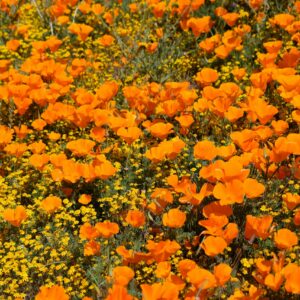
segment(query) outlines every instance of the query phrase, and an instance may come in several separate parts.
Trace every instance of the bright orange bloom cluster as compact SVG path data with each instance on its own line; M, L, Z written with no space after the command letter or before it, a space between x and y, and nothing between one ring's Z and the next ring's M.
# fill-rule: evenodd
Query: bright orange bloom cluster
M22 0L0 0L0 275L0 299L66 300L71 299L95 300L99 299L114 300L277 299L298 299L300 292L299 234L300 218L300 67L300 1L257 0L241 1L206 0L96 0Z

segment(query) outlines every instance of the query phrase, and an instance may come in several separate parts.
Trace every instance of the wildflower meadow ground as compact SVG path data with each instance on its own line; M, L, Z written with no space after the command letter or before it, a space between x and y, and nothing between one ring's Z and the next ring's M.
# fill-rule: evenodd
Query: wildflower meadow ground
M0 300L177 300L215 300L300 299L300 256L299 237L300 213L300 1L285 0L0 0Z

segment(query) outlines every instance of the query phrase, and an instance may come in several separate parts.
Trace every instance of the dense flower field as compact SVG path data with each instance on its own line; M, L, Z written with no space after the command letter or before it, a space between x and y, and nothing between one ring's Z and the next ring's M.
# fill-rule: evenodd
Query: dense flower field
M300 1L286 0L81 0L0 0L0 299L65 300L69 299L146 300L192 300L215 299L243 300L268 299L299 299L300 291L299 227L300 223Z

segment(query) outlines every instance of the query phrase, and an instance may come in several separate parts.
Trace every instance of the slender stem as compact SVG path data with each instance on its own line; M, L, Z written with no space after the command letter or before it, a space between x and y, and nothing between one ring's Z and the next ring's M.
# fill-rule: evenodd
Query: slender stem
M42 21L44 20L43 15L40 10L37 4L36 0L32 0L32 2L36 8L37 10L37 12L39 16Z

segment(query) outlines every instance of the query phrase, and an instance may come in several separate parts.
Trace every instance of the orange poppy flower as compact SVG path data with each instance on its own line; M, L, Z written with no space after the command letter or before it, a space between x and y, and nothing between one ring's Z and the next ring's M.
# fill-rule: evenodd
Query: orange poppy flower
M101 127L99 126L105 125L109 123L109 118L110 114L109 111L102 109L94 109L92 115L92 119L95 123L96 126ZM122 126L126 124L122 124L122 125L117 128L122 127Z
M186 214L178 209L176 208L172 209L170 209L167 213L163 214L162 221L163 221L163 225L166 226L173 228L181 228L184 224L186 220Z
M99 243L93 240L92 240L88 242L84 245L84 256L91 256L96 255L100 253L100 248L101 248Z
M222 264L219 264L214 267L214 275L216 280L216 284L219 286L223 286L230 280L231 276L232 268L228 265L224 263L220 263Z
M201 243L201 247L204 251L206 255L211 256L215 256L219 254L223 253L223 252L227 246L227 245L226 241L221 237L209 236L205 238L204 242Z
M46 154L32 154L29 159L29 163L36 168L40 170L42 170L44 166L48 163L49 159L49 156Z
M95 127L91 129L90 133L90 137L98 142L103 142L105 140L106 136L106 132L105 128L99 127Z
M219 236L223 235L223 227L227 225L229 221L228 222L228 218L224 215L219 215L211 214L209 217L209 219L199 221L198 224L206 228L207 230L202 232L201 234L207 234Z
M107 160L101 161L99 161L95 160L93 164L94 164L94 169L95 177L105 180L114 175L117 171L117 169L113 166L111 162Z
M232 106L230 106L227 111L226 111L224 115L229 121L233 123L235 122L242 117L243 117L244 113L244 111L243 109Z
M278 62L278 66L281 68L292 68L296 67L299 61L300 57L300 52L297 48L293 47L291 48L283 54L282 59Z
M189 178L185 176L179 181L177 175L169 175L171 176L167 177L167 183L174 188L174 190L178 193L183 193L187 190L186 189L190 188L190 184L191 182Z
M2 59L0 61L0 72L5 72L8 68L11 63L10 60L6 60Z
M131 3L133 4L129 4L130 11L131 13L135 13L138 12L138 7L137 3Z
M83 88L78 88L72 95L72 97L76 102L79 105L86 105L91 104L93 105L95 101L95 95ZM85 61L74 59L72 62L72 67L77 68L75 69L82 67L86 65L86 61ZM71 72L74 70L68 70Z
M292 147L289 152L295 155L300 155L300 134L294 133L290 133L289 135L288 133L287 140L288 144Z
M232 82L226 82L221 84L219 89L221 93L223 92L225 93L227 97L231 98L232 100L236 100L242 93L242 91L238 85L236 83Z
M182 278L186 278L189 271L190 271L196 267L197 267L197 265L195 261L188 259L182 259L178 264L178 269L181 274L184 277Z
M235 49L236 50L240 50L244 47L241 45L242 41L241 34L242 36L242 34L233 30L229 30L225 32L222 37L222 41L224 45L224 46L229 52Z
M249 178L248 178L244 181L243 186L243 188L246 196L251 199L260 196L263 192L264 194L265 189L264 185L260 183L255 179Z
M278 230L274 235L274 241L277 248L282 249L288 249L298 244L298 238L296 234L288 229L283 228L283 229Z
M250 0L249 3L249 4L252 8L256 10L260 8L260 7L263 3L264 0Z
M260 125L258 126L253 127L253 130L258 134L261 141L265 141L273 135L273 133L272 128L271 130L268 126Z
M214 197L220 200L220 204L223 205L238 203L243 203L244 195L244 191L243 184L241 181L237 180L233 180L228 182L222 183L217 183L215 187L214 188L213 193Z
M299 124L300 124L300 110L298 109L299 110L294 110L292 113L292 117L295 122Z
M48 138L52 141L56 141L60 139L61 135L61 134L55 132L51 132L48 134Z
M187 277L194 287L195 285L196 289L199 289L204 290L212 288L216 286L216 281L215 277L212 273L205 269L197 266L187 273Z
M269 274L265 277L264 282L264 284L275 292L279 290L284 280L284 279L283 275L279 273L274 273L276 274Z
M175 241L165 240L166 241L161 241L157 243L151 240L148 240L146 245L146 249L148 249L150 253L151 258L153 258L156 262L160 262L168 260L169 257L175 253L181 248L179 244Z
M146 49L148 53L154 53L157 49L159 44L156 42L152 43L150 43L146 44Z
M289 210L292 210L300 204L300 195L297 194L287 193L283 195L282 198L286 204Z
M204 40L199 43L199 47L205 51L205 52L210 53L218 46L221 40L221 35L217 34L209 38L204 39Z
M90 3L88 3L84 1L82 2L81 2L79 6L78 5L78 9L84 14L88 14L91 10L91 6Z
M140 262L141 261L148 261L148 260L150 257L150 253L147 253L139 252L129 249L131 250L127 250L124 246L120 246L116 248L116 252L120 255L122 256L124 264L133 263L135 264Z
M182 150L186 145L177 135L176 137L166 142L162 142L162 147L165 151L166 149L166 154L167 158L171 159L175 159L176 157ZM295 152L292 153L296 154ZM300 138L300 135L299 136Z
M238 236L239 232L238 225L234 223L229 223L223 231L222 237L223 237L227 244L229 244Z
M39 154L44 152L46 148L46 144L42 143L44 142L38 141L40 142L35 142L31 144L28 147L28 151L29 149L32 153L36 154Z
M39 131L43 130L43 128L48 124L42 119L38 119L34 120L31 124L31 126L35 129Z
M171 140L161 142L157 147L153 147L146 151L145 156L146 157L154 162L159 162L166 158L171 159L175 159L176 157L181 151L185 146L185 143L177 137L176 137Z
M263 43L264 48L268 51L266 52L273 54L273 53L278 54L278 53L280 50L282 46L283 42L279 40L277 41L272 41Z
M293 22L295 18L293 15L283 13L281 14L276 14L273 19L269 19L269 22L273 25L277 25L284 29L285 28Z
M161 18L163 16L166 9L166 3L162 2L158 2L156 3L154 2L152 6L152 12L156 18Z
M159 201L160 204L161 205L163 204L160 201L162 201L166 204L171 203L173 203L173 196L171 192L168 189L164 188L155 188L153 192L150 197L152 198L150 199L155 199Z
M262 258L258 258L255 263L258 273L262 275L264 277L271 272L272 266L272 262L264 259Z
M192 115L188 114L185 114L178 117L175 117L175 120L179 122L182 128L189 128L194 122L194 117L193 119Z
M214 51L217 57L221 59L223 59L227 58L232 50L231 47L226 46L226 45L223 44L214 49Z
M67 294L62 286L57 285L53 285L52 287L41 286L40 289L39 293L36 295L35 300L69 300L70 298Z
M71 67L70 65L67 69L71 76L74 78L78 77L80 75L85 72L85 71L88 66L88 62L84 59L79 59L75 58L72 62ZM88 99L84 100L82 95L78 100L76 99L77 102L84 102L87 104L92 102L93 99L94 101L94 95L88 92L87 93ZM77 90L81 90L80 88ZM89 103L86 103L87 102Z
M126 127L120 127L117 131L117 135L119 136L129 144L131 144L141 136L142 132L138 127L134 126L133 127L129 127L125 128Z
M61 154L52 154L49 156L50 160L51 163L56 167L61 167L63 166L63 162L67 160L67 156L63 153L59 153Z
M134 278L134 271L130 268L126 266L118 266L113 269L113 276L114 284L123 286L127 286L130 281Z
M10 144L5 147L4 150L7 154L16 156L17 157L21 157L23 154L27 149L27 145L24 143L12 143L14 144Z
M64 175L62 171L63 170L57 169L53 169L51 172L51 177L53 180L54 181L59 182L63 180L64 179Z
M119 88L118 84L114 81L107 81L105 82L97 88L96 92L96 96L98 100L100 100L101 103L106 103L114 97L118 92ZM98 126L101 126L99 125L95 124Z
M27 219L27 214L24 206L18 206L14 209L5 209L2 214L3 219L8 222L12 225L16 227L20 227L23 221Z
M230 159L236 152L236 148L234 144L230 144L226 146L217 147L217 155L221 157L226 160Z
M190 18L187 22L187 27L192 29L193 34L197 37L202 33L206 33L209 32L213 24L213 23L210 16L205 16L201 18Z
M228 300L246 299L258 299L264 294L264 290L260 289L259 289L253 285L250 285L249 290L249 295L246 296L241 290L237 289L234 293L234 294L229 297Z
M183 291L184 287L185 289L186 284L184 280L182 279L181 278L181 277L176 275L172 273L171 272L167 278L166 277L166 282L169 282L175 284L177 288L179 291Z
M180 197L179 199L180 203L190 203L193 205L198 205L202 202L205 197L210 195L212 191L212 186L206 183L202 185L201 189L200 189L199 193L196 192L197 188L196 184L192 183L188 183L184 190L183 189L184 196Z
M108 238L109 238L114 235L118 233L119 231L119 227L117 223L112 222L105 220L107 221L101 222L96 223L95 227L98 232L99 233L101 237Z
M233 213L231 206L227 205L224 206L220 204L220 201L214 201L209 204L205 205L202 210L203 215L207 218L210 218L210 215L215 214L213 215L220 216L224 215L228 217Z
M89 26L90 25L82 24L72 23L68 28L68 29L70 32L75 34L78 35L79 39L82 39L80 40L85 41L89 35L93 30L93 27Z
M44 41L33 41L32 44L32 48L34 51L32 52L36 52L40 54L44 53L47 47L47 43Z
M62 205L62 201L59 197L53 196L49 196L43 200L40 205L42 209L46 211L47 213L51 214L58 210Z
M20 127L14 126L14 130L18 138L21 139L25 138L28 134L32 133L32 130L28 129L29 128L25 125L23 123Z
M293 97L290 103L293 104L294 107L298 109L300 109L300 97L299 95L294 97Z
M240 147L245 152L253 150L254 148L258 148L259 145L258 140L258 135L257 133L253 131L248 129L245 129L241 131L232 132L230 135L230 136L234 143Z
M218 77L219 77L218 72L213 69L209 68L203 68L201 71L196 74L196 79L195 77L196 82L202 86L205 86L210 85L216 81L217 81Z
M4 126L5 125L0 125L0 147L4 145L8 144L12 141L13 133L14 131L8 127Z
M202 96L209 101L212 101L220 97L220 98L224 97L224 93L221 89L215 88L212 86L205 86L202 91Z
M290 293L296 294L300 294L300 286L299 282L300 270L300 266L294 263L290 263L283 269L283 273L286 280L285 285L285 290Z
M147 126L147 130L151 133L152 136L162 139L165 139L167 136L173 132L173 130L172 130L174 126L170 123L166 123L158 122L148 127Z
M145 217L144 213L142 211L134 210L129 210L125 219L126 222L132 226L137 228L142 226L144 225L146 220Z
M210 160L214 159L217 155L217 149L212 141L199 141L194 147L194 157L198 159L206 160Z
M221 17L227 13L228 12L227 9L221 6L220 6L216 8L215 7L214 13L216 16Z
M58 17L57 18L57 23L61 25L67 24L70 20L69 16L60 16Z
M278 113L278 109L272 105L268 105L265 101L259 98L255 98L250 105L250 115L247 116L254 121L254 120L258 119L262 125L264 125L270 121L273 117L275 115Z
M46 40L46 44L48 48L49 48L52 53L56 52L63 42L55 36L52 36L50 37Z
M79 232L79 236L82 240L83 239L91 240L100 236L100 234L96 228L94 227L89 223L83 223L85 224L81 225Z
M92 12L97 15L99 15L104 12L105 9L104 6L98 3L94 4L93 4L91 8Z
M260 217L256 217L251 215L246 215L245 237L248 241L249 240L253 239L254 237L258 237L263 239L264 241L270 234L270 227L272 223L273 219L273 217L269 215L264 216Z
M96 143L93 141L85 139L78 139L74 141L72 141L67 143L66 148L71 151L74 155L79 156L84 156L90 154L91 154L91 152Z
M295 213L293 220L294 224L297 226L299 226L300 224L300 210L297 210Z
M113 44L114 40L115 40L113 36L109 35L103 35L102 37L97 40L102 46L107 47L108 47Z
M241 16L237 13L233 13L235 12L231 13L228 13L222 14L221 18L226 22L226 24L230 26L231 27L233 27L239 18Z
M158 300L162 299L167 300L179 300L179 291L176 286L175 284L169 282L166 282L162 283L155 283L151 285L147 284L141 284L142 294L143 299L146 300Z
M234 156L231 158L226 162L220 160L215 162L215 177L219 180L224 181L222 182L227 182L231 181L235 179L237 180L244 181L248 176L250 172L249 168L244 170L243 165L248 165L249 163L247 159L245 157L245 162L243 157L241 156Z
M165 261L166 262L159 262L155 271L155 274L157 278L164 278L166 279L169 275L171 271L171 264L169 262Z
M269 155L272 162L279 162L284 160L289 156L291 147L292 146L287 140L285 137L281 137L276 140L272 150Z
M92 199L92 196L87 194L83 194L79 197L78 202L85 205L86 205L90 203Z
M10 41L6 42L6 48L11 51L17 51L17 50L21 44L19 40L15 39L11 39L13 40L8 40Z
M241 80L246 74L246 69L244 68L234 68L231 72L233 75L237 80Z
M162 213L162 212L168 203L172 203L173 202L173 198L172 194L168 189L162 188L156 188L150 197L153 199L153 203L152 201L147 207L152 213L157 215Z
M112 288L109 289L108 294L108 296L104 299L107 300L136 300L136 298L135 298L129 294L126 288L126 287L119 285L113 285Z
M32 102L32 100L31 99L26 97L27 98L14 97L13 99L14 103L16 106L18 114L23 115L28 109Z

